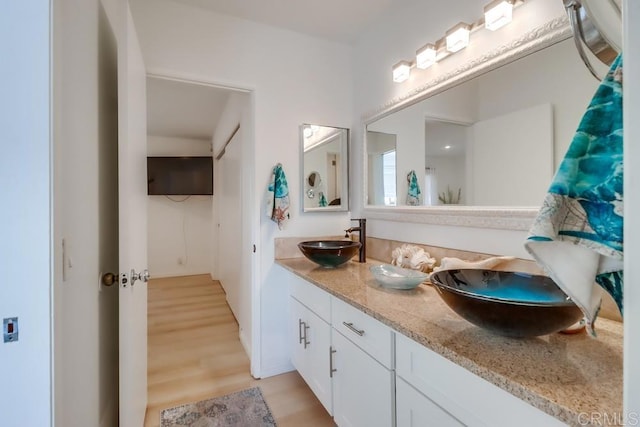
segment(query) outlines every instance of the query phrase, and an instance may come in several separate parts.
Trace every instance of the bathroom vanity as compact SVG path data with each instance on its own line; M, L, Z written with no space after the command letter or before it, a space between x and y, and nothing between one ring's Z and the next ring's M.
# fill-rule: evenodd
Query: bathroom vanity
M514 339L497 336L476 327L459 317L446 306L431 286L423 284L410 291L384 289L378 285L368 269L375 261L364 263L349 262L338 269L322 269L303 257L275 261L284 269L290 290L290 336L293 364L339 426L423 426L427 425L520 426L589 425L598 416L620 417L622 412L622 324L599 318L597 325L598 339L592 339L585 334L569 335L556 334L530 339Z

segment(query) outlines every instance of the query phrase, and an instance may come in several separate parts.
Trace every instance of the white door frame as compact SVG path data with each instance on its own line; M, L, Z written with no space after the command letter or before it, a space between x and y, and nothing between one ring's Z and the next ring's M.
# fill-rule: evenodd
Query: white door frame
M251 270L249 274L251 293L251 347L250 362L251 375L255 378L261 378L261 338L260 321L261 315L260 292L260 256L261 250L259 238L261 205L260 198L256 197L255 186L255 167L248 167L248 180L247 199L250 200L249 207L249 222L243 214L243 223L249 223L251 240L256 249L251 258ZM249 94L250 100L251 126L247 129L243 129L247 136L242 144L249 144L249 147L243 146L243 162L250 162L251 166L255 164L255 155L249 156L244 153L255 153L255 101L256 91L253 86L234 82L216 80L208 77L159 68L147 67L147 77L169 80L186 83L232 90Z

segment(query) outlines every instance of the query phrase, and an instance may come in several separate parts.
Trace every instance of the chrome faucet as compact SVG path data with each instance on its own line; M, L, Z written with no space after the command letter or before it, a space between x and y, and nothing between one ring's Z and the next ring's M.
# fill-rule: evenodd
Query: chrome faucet
M351 221L358 221L358 227L352 227L345 230L345 238L348 238L350 233L357 231L359 234L359 241L361 244L359 251L359 263L366 263L366 219L361 218L359 219L351 219Z

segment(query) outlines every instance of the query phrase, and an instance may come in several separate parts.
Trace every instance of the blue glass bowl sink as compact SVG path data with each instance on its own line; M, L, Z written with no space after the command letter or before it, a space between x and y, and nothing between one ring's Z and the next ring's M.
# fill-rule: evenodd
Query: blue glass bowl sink
M527 337L544 335L564 330L578 321L583 317L581 310L559 289L553 280L548 277L524 273L477 269L461 269L440 271L432 274L430 280L446 304L464 319L480 327L500 335L512 337Z
M298 247L304 255L308 259L323 267L330 268L335 268L349 261L353 256L357 254L361 246L361 242L336 240L317 240L315 241L306 241L298 243Z

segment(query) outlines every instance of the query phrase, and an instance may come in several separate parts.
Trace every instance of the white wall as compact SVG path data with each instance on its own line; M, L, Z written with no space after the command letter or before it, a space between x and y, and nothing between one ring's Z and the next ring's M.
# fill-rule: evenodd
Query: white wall
M468 190L474 205L489 206L533 206L540 205L545 196L555 171L553 164L553 110L551 104L543 104L477 122L471 127L470 162L471 186Z
M536 53L512 63L507 67L495 70L481 77L477 95L478 120L485 120L535 106L549 103L553 106L554 140L554 151L555 167L557 168L562 160L584 113L598 85L598 81L592 76L580 58L573 40L568 40L544 49L544 55ZM511 96L516 92L518 96Z
M456 156L433 156L427 157L426 166L432 168L434 172L436 183L436 190L437 194L435 198L437 206L443 203L439 201L438 196L449 189L456 197L459 189L461 189L461 195L459 204L465 204L469 187L466 184L466 160L464 154ZM426 187L423 192L426 199Z
M149 271L152 277L166 277L209 273L211 269L211 262L215 240L211 239L213 227L213 218L212 197L195 195L190 197L182 196L148 196L148 259ZM211 141L194 139L167 137L148 135L147 148L148 156L211 156Z
M478 58L488 49L503 45L548 21L565 13L561 2L554 0L529 0L514 10L514 21L498 31L479 31L473 34L473 44L427 70L413 70L410 79L400 84L392 82L390 67L399 60L412 58L417 48L444 35L445 31L460 21L472 22L482 15L484 0L468 0L457 3L454 9L446 2L434 3L420 2L403 9L397 9L396 13L387 17L384 25L373 25L357 44L354 55L355 61L355 113L358 118L369 114L393 99L408 93L440 75L451 71L461 64ZM384 221L371 221L370 234L377 237L392 237L396 239L462 249L501 254L509 254L527 258L531 258L522 247L527 231L501 231L463 227L444 227L421 224ZM357 164L353 165L355 198L358 210L362 210L362 144L354 144ZM362 126L353 139L362 141Z
M164 0L157 1L141 0L132 5L134 16L148 70L160 74L174 74L229 86L254 90L255 185L255 198L251 211L260 217L254 217L254 224L259 224L259 233L254 237L257 248L260 294L261 336L252 336L261 354L260 375L268 375L291 369L287 347L287 291L274 267L274 237L333 234L348 227L349 213L301 214L300 186L302 181L300 176L298 132L300 123L318 123L347 128L351 127L353 98L352 50L346 46L248 21L222 15ZM282 231L263 215L263 194L270 178L271 168L278 162L282 163L289 182L292 219Z
M0 305L0 318L19 317L19 342L0 343L0 362L3 366L2 385L0 389L0 411L3 426L47 426L51 424L51 378L52 374L51 323L52 313L50 295L52 250L51 243L52 228L51 193L52 178L50 133L52 129L50 121L50 2L45 0L27 2L0 2L0 55L3 64L0 70L0 126L3 136L3 153L0 157L0 192L4 205L0 212L0 233L4 239L0 249L2 278Z
M637 420L640 413L640 368L636 362L640 357L640 287L637 286L640 281L640 269L637 264L640 254L640 223L635 220L640 212L640 198L636 191L628 191L640 187L639 167L640 163L640 147L637 142L640 141L640 124L637 119L640 108L640 83L637 79L627 78L624 82L624 169L625 204L624 217L633 220L625 222L624 235L625 248L624 291L624 406L626 412ZM625 76L636 76L640 71L640 27L635 24L640 21L640 2L625 0L623 4L624 10L624 44L625 48L624 65Z

